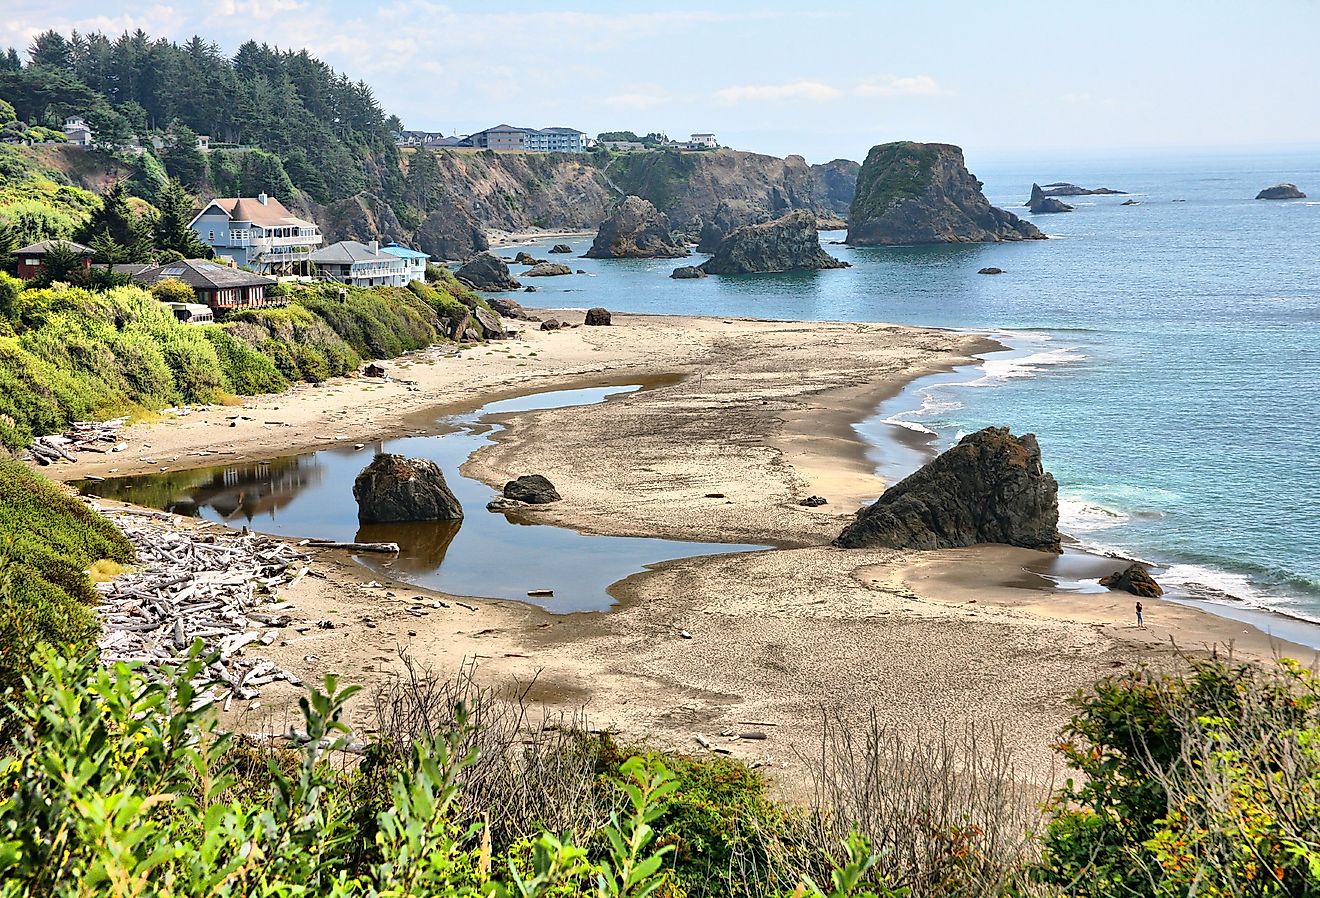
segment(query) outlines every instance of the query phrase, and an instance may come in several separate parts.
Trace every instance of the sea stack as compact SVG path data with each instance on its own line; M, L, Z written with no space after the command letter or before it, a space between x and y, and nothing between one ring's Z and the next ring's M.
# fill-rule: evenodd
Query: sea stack
M1305 199L1307 195L1291 183L1282 183L1261 190L1255 198L1261 200Z
M815 214L805 210L795 210L773 221L737 228L721 241L713 256L699 267L704 273L723 275L829 269L849 267L848 263L832 257L820 247Z
M503 291L519 289L521 285L510 273L508 266L504 260L488 252L483 252L474 257L456 271L456 278L476 290L491 291Z
M873 146L862 166L850 212L846 243L853 245L911 245L968 242L994 242L1046 238L1039 229L1010 212L991 206L982 192L982 183L966 170L962 150L954 145L903 141Z
M987 428L967 436L954 446L885 492L874 504L863 509L833 544L845 548L943 549L983 543L999 543L1059 553L1057 482L1043 468L1039 446L1034 435L1013 436L1007 428Z
M688 248L674 241L667 218L649 201L632 195L624 198L609 217L600 225L592 246L584 255L590 258L678 258L689 254Z
M1026 205L1032 214L1045 214L1069 212L1073 211L1074 207L1044 193L1038 184L1033 183L1030 197Z

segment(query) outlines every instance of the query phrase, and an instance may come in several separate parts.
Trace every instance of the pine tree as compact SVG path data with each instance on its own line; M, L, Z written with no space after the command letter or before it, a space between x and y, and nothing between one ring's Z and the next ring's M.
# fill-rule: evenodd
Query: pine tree
M149 223L141 216L134 213L130 205L126 181L117 181L103 197L100 207L92 212L88 222L79 233L79 240L94 249L101 261L109 263L142 262L149 261L151 250L151 236Z
M171 179L160 195L158 203L159 215L155 220L153 230L155 247L159 250L176 252L185 258L209 258L212 252L190 226L194 213L193 200L178 179Z

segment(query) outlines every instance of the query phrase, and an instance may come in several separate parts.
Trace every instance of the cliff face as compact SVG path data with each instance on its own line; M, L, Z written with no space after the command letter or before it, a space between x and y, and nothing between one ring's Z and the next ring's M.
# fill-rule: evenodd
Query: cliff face
M616 159L605 172L610 181L626 192L649 200L668 217L673 227L691 238L701 237L702 249L713 249L719 238L740 226L768 221L795 209L803 209L823 218L847 214L859 165L844 159L812 167L800 156L777 157L732 150L697 153L666 151L630 155Z
M805 210L796 210L770 222L740 227L723 239L712 257L699 267L706 273L724 275L760 272L775 272L828 269L848 267L848 264L829 255L821 248L816 228L816 216Z
M859 174L856 192L850 210L847 243L855 245L907 245L955 242L990 242L1045 238L1035 226L1002 209L991 206L981 190L982 184L966 169L961 149L953 145L899 142L873 146Z

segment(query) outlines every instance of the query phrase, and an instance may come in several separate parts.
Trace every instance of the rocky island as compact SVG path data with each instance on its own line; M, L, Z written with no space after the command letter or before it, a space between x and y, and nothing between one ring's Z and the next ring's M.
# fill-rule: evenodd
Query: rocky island
M805 210L796 210L772 221L738 228L721 241L713 256L698 268L705 273L724 275L830 269L849 267L846 263L826 253L820 246L815 215Z
M483 252L474 257L458 269L455 274L460 281L477 290L490 291L517 290L521 285L511 274L507 264L504 260L488 252Z
M1034 435L1013 436L1006 428L990 428L975 432L888 490L872 505L861 510L855 519L834 542L844 548L936 549L962 547L982 543L999 543L1053 552L1059 551L1057 482L1043 468L1039 446Z
M965 242L994 242L1046 238L1039 229L1010 212L991 206L981 190L982 184L966 168L961 148L947 144L928 144L903 141L873 146L859 173L856 191L850 210L847 243L851 245L911 245Z
M629 195L623 199L608 218L600 225L592 246L584 255L589 258L678 258L689 254L688 249L674 240L668 220L652 203L637 196Z
M1043 194L1047 197L1071 196L1110 195L1125 195L1128 192L1105 187L1095 188L1086 188L1067 182L1054 182L1043 186Z
M1255 198L1259 200L1271 200L1304 199L1307 195L1291 183L1282 183L1261 190Z
M1069 212L1073 211L1074 207L1046 194L1039 185L1033 183L1030 198L1025 205L1032 214L1047 214Z

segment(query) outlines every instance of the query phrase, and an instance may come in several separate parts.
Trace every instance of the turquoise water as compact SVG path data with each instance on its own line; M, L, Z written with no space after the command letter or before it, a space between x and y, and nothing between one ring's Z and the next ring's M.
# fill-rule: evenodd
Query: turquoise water
M993 423L1039 434L1047 466L1061 482L1062 529L1089 545L1124 551L1168 566L1163 580L1201 598L1237 599L1320 620L1320 187L1320 154L1229 158L1139 159L1000 165L969 162L993 203L1019 211L1033 182L1064 181L1129 190L1141 205L1120 206L1125 197L1067 197L1077 211L1034 219L1054 240L1016 244L909 248L857 248L827 245L844 234L822 234L826 248L855 267L827 272L678 281L667 278L674 261L574 260L591 275L539 280L534 303L645 312L904 322L991 332L1015 350L987 357L983 365L919 383L882 411L910 428L932 431L934 448L945 448L961 434ZM1255 201L1257 190L1280 181L1296 182L1313 199L1288 202ZM1003 276L976 275L984 265L1004 268ZM590 240L568 240L580 254Z

